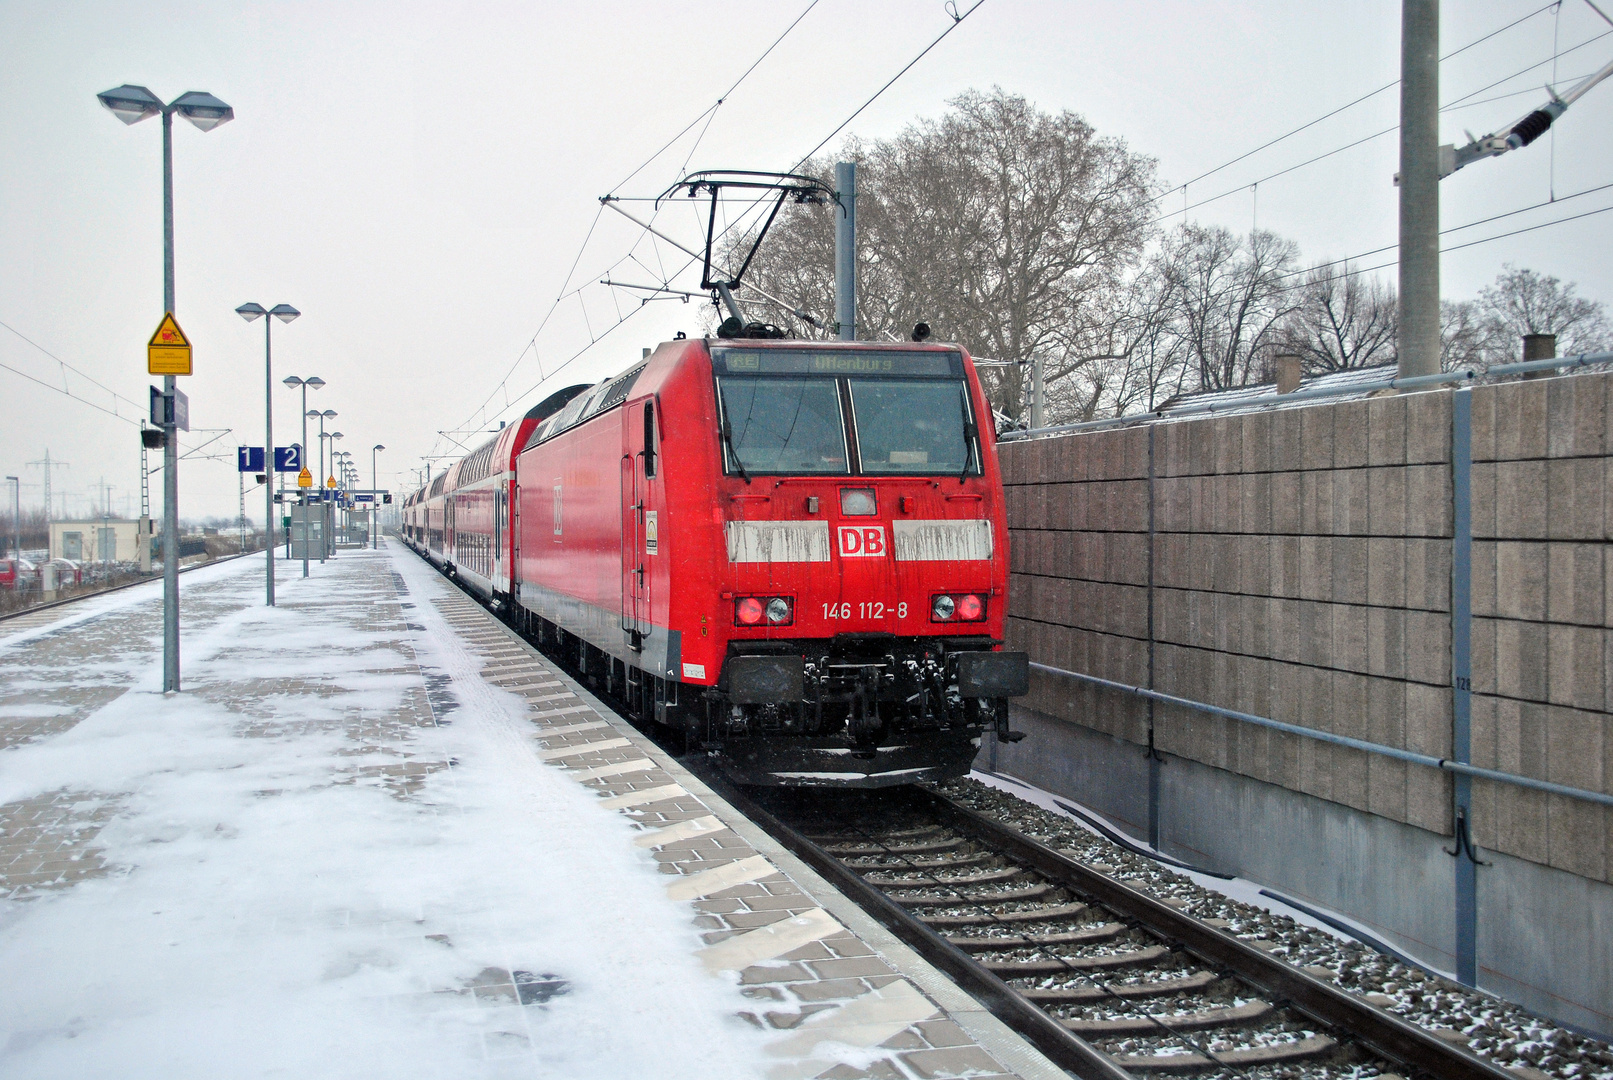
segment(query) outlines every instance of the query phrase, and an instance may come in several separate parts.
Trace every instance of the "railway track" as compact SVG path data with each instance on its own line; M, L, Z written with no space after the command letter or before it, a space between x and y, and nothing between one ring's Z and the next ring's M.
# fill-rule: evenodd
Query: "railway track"
M924 788L824 792L812 789L740 789L691 756L682 760L722 795L1061 1066L1085 1080L1186 1076L1235 1080L1518 1080L1518 1075L1340 989L1000 822Z
M755 797L707 776L746 813L1065 1068L1088 1080L1178 1075L1329 1080L1390 1075L1468 1080L1516 1080L1515 1074L1375 1007L1220 930L937 793L921 789L815 797L806 792L767 792Z
M161 574L104 588L78 593L70 597L34 605L12 612L0 614L0 623L21 620L54 609L156 581L161 581ZM246 552L221 557L179 568L178 573L182 575L193 570L243 558L260 552Z

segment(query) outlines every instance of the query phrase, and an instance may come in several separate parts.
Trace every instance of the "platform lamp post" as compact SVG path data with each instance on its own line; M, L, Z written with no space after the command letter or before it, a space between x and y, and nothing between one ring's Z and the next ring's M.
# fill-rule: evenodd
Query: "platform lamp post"
M335 494L340 495L349 489L347 465L347 453L343 451L335 451L333 442L331 454L331 475L338 481ZM346 509L338 503L332 507L332 515L335 520L332 533L334 547L335 538L345 531Z
M5 479L13 485L13 520L12 541L14 555L20 567L20 477L7 475Z
M326 504L327 524L327 547L330 554L334 558L335 544L335 532L337 517L337 507L333 501ZM330 477L334 478L339 470L336 447L336 441L344 437L341 432L332 432L329 436L328 456ZM339 480L337 491L342 484ZM326 489L329 495L330 489Z
M162 119L163 171L164 308L167 313L175 312L172 156L172 117L175 111L204 133L234 118L233 108L207 92L189 91L166 105L146 87L127 84L96 95L101 104L128 126L159 114ZM164 424L164 693L180 691L179 648L177 426L172 422ZM176 389L175 375L164 376L164 393L171 402Z
M274 463L274 443L272 431L272 366L271 333L273 319L265 320L265 456L266 526L268 533L266 547L266 606L275 606L274 548L272 536L274 513L272 476ZM249 323L268 314L286 324L300 317L300 312L292 306L283 303L267 310L255 302L247 302L234 310Z
M324 483L324 454L325 444L324 419L333 418L337 415L336 410L308 410L305 414L305 418L318 420L319 426L317 456L318 472L315 477L314 490L320 493L321 515L324 521L323 499ZM322 537L321 563L325 562L326 539Z
M378 549L379 516L380 498L377 486L376 456L378 452L387 449L381 444L376 444L372 449L372 486L371 493L372 497L371 508L371 550Z
M306 468L307 420L311 414L307 409L306 391L311 388L316 390L325 385L325 381L316 376L305 379L289 375L283 382L287 387L295 389L300 387L302 391L302 439L299 448L303 468ZM306 517L306 509L304 509L304 533L302 577L308 577L308 563L306 533L307 524Z
M342 471L342 459L337 457L336 439L342 437L342 432L331 432L331 476L336 478L336 489L338 493L347 482L347 472ZM331 558L336 558L336 541L337 523L342 519L341 509L333 500L327 513L331 514Z

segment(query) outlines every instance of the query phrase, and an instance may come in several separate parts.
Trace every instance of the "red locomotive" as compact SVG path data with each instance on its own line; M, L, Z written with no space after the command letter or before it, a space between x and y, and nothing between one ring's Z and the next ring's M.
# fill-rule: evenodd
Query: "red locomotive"
M1027 655L1001 651L1008 568L1007 533L990 413L970 358L956 345L680 338L613 379L560 391L405 501L402 524L408 542L546 646L560 649L598 686L709 752L739 781L751 784L880 786L963 774L988 727L1007 737L1007 698L1027 691Z

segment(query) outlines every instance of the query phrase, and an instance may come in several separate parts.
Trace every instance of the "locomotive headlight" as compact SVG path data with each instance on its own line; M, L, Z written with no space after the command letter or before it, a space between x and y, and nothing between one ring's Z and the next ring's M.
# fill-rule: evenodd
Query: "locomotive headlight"
M743 597L736 602L736 621L739 625L748 626L755 626L761 622L764 612L763 603L756 597Z
M769 622L775 624L785 624L790 622L792 617L792 606L788 598L780 597L774 597L769 599L766 605L766 614Z
M980 621L984 616L985 605L981 597L974 594L967 594L958 599L956 612L958 617L961 621Z
M932 607L932 612L936 621L948 621L952 619L956 609L956 603L951 596L942 594L934 597Z
M851 488L843 488L840 493L842 515L847 516L874 516L877 512L877 503L874 489L868 488L859 489Z

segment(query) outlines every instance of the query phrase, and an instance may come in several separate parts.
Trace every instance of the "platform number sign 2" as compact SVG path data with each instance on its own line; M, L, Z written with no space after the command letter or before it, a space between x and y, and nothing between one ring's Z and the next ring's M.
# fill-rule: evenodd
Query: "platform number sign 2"
M840 553L843 558L856 557L883 557L887 552L886 538L883 526L866 526L840 525L838 530Z

